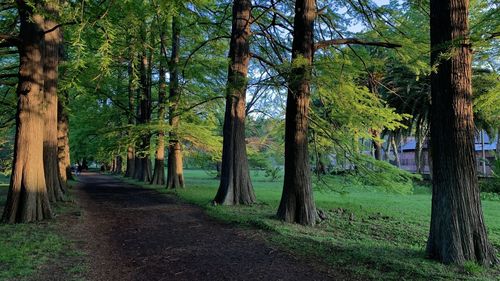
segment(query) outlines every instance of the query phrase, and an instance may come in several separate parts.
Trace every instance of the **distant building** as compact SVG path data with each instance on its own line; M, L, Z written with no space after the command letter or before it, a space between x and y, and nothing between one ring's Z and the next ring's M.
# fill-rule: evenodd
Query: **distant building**
M488 136L485 132L480 132L475 139L475 149L478 168L478 174L481 176L492 176L492 170L491 166L494 160L498 142L498 135L493 139ZM403 144L399 146L398 150L402 169L412 172L417 172L417 165L415 159L416 141L414 137L409 137L404 140ZM428 142L423 144L422 153L422 173L429 174Z

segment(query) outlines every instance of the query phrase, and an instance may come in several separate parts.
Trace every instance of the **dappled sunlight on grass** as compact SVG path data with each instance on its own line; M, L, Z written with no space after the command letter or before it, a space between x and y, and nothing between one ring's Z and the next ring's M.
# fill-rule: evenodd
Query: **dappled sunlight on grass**
M197 170L186 170L185 175L187 188L173 191L158 186L154 187L161 192L176 194L183 200L203 207L209 215L219 220L271 231L268 241L305 258L313 257L323 261L330 266L348 271L362 278L392 280L410 279L415 280L460 279L494 280L500 273L498 269L480 271L471 273L463 267L447 266L425 259L425 249L429 226L431 205L431 194L428 186L415 186L413 194L402 194L386 192L376 187L369 187L358 184L352 184L340 178L334 178L329 182L338 185L327 188L317 188L314 195L317 207L326 213L329 218L313 228L280 222L274 218L281 195L282 179L272 182L261 172L252 171L252 178L258 202L251 206L213 206L211 202L216 192L219 182L212 174ZM483 201L484 214L492 243L500 250L500 201Z

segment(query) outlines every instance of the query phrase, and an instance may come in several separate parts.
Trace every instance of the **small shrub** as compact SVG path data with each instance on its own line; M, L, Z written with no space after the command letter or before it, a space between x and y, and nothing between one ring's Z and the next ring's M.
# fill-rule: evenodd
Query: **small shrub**
M483 200L496 201L500 201L500 193L482 192L481 193L481 199Z

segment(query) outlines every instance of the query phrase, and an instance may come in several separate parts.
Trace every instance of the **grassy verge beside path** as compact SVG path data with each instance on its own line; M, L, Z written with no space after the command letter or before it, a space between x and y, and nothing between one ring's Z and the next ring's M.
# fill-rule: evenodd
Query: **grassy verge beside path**
M429 190L424 187L417 187L411 195L396 194L384 192L377 188L346 183L340 178L332 179L334 184L347 193L319 190L315 192L315 200L318 208L324 211L328 216L327 220L312 228L279 222L274 217L281 195L282 181L271 182L263 176L263 172L253 172L252 176L258 203L252 206L213 206L211 202L218 188L218 180L211 175L199 170L186 170L185 175L187 188L176 191L168 191L162 186L143 185L144 187L179 196L182 200L203 207L210 216L219 220L245 226L268 230L267 239L270 243L305 259L319 260L329 266L351 272L355 276L362 279L385 280L500 280L500 268L485 269L473 263L468 263L462 267L443 265L425 258L425 249L430 218L431 196ZM500 251L500 201L483 200L483 208L490 239L496 248ZM127 182L138 183L125 178Z
M58 267L62 264L68 267L61 269L68 272L56 272L56 274L62 274L69 277L73 280L78 280L82 272L75 272L74 267L81 266L68 263L69 258L81 255L72 245L70 240L61 233L61 222L58 218L73 212L77 212L78 210L74 202L63 202L53 206L54 212L60 216L55 219L39 223L19 224L10 225L6 224L0 224L0 280L40 280L38 277L39 271L50 267L55 263ZM7 195L8 187L8 178L4 177L0 177L0 214L2 213Z

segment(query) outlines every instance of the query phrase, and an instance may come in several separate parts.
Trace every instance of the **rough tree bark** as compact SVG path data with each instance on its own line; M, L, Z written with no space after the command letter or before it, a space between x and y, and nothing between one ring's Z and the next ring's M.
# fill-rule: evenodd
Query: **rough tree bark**
M64 201L64 192L65 186L61 179L58 160L58 118L57 114L58 98L58 76L59 56L62 39L62 31L58 28L54 28L58 24L52 20L45 19L44 30L53 30L44 34L44 124L44 134L43 149L44 167L47 190L50 202ZM53 4L46 4L46 11L50 14L58 14Z
M498 262L494 249L488 240L482 212L478 185L476 159L474 153L474 125L472 105L471 76L471 46L469 40L468 20L469 0L430 0L431 44L431 64L437 66L437 71L431 74L431 91L432 97L431 120L431 136L433 167L433 188L431 222L427 251L429 257L445 263L462 264L467 261L474 261L488 266Z
M148 75L149 69L149 59L144 50L141 57L140 76L140 88L139 111L139 124L144 125L150 122L151 114L151 94ZM149 132L143 132L139 142L139 151L136 151L134 178L140 181L150 183L152 178L151 167L151 163L149 157L150 137L151 137Z
M182 149L181 144L178 138L177 134L180 118L177 111L180 99L179 78L179 62L180 40L180 26L177 17L173 17L172 24L172 50L171 59L169 65L170 78L169 101L169 122L171 129L169 135L168 158L167 188L183 188L184 186L183 168Z
M313 50L313 25L316 15L316 7L315 0L297 0L295 6L294 30L293 34L292 55L293 67L290 75L286 109L285 142L285 155L284 184L282 196L277 215L281 219L287 222L294 222L304 225L314 225L317 217L315 205L312 192L309 157L308 152L308 114L310 98L310 83L312 72Z
M165 113L166 83L165 74L166 76L165 67L165 62L163 56L160 56L159 73L159 81L158 104L158 126L159 126L156 152L154 169L153 176L151 184L160 185L165 185L165 167L164 163L165 153L165 142L164 138L165 136L163 127L164 123ZM160 37L160 51L163 51L165 47L164 42L164 34L161 30Z
M250 0L235 0L233 4L232 17L232 30L229 53L230 63L228 70L228 75L227 92L224 124L223 131L223 147L222 156L221 179L219 188L214 200L215 203L220 204L232 205L237 204L249 204L254 203L256 199L250 177L249 168L246 150L245 133L246 103L247 73L250 59L249 42L251 21L252 19L251 13L252 5Z
M13 167L7 200L2 218L2 222L15 223L31 222L51 218L52 214L46 187L44 171L43 154L43 133L44 129L43 110L43 56L42 45L44 20L39 14L33 14L33 8L23 0L18 0L17 4L20 18L19 49L19 56L20 60L17 92L18 100L16 118L16 130Z
M71 172L70 150L69 141L69 122L68 113L66 107L68 98L68 94L64 93L58 100L58 115L57 113L58 121L57 127L58 133L58 155L59 175L60 173L62 183L67 187L67 181L74 178Z

